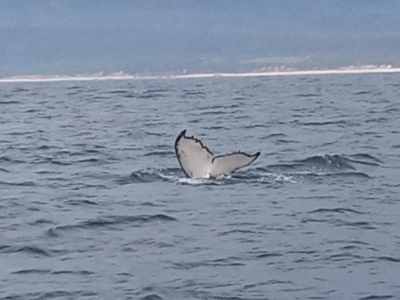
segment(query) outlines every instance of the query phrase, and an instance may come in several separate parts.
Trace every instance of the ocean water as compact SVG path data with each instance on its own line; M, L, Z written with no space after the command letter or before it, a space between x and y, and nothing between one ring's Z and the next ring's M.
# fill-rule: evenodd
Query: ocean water
M400 299L400 74L308 75L298 76L128 80L0 83L0 299L138 299L142 300L189 299ZM186 179L175 156L173 145L176 137L183 129L199 138L217 155L238 150L262 153L255 163L223 179L196 180Z

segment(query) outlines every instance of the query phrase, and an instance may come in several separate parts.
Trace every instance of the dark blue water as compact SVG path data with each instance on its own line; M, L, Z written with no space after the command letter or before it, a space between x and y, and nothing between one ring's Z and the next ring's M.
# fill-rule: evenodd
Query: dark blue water
M400 299L400 74L345 75L143 80L19 83L1 83L0 88L0 299L329 299ZM238 150L262 153L255 163L225 179L215 180L186 180L174 153L173 144L176 137L184 128L189 135L197 135L216 155Z

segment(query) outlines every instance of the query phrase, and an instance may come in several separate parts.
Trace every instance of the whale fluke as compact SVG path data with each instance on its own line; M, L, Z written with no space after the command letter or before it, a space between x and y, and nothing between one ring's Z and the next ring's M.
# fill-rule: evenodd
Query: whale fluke
M245 152L239 151L224 155L216 156L198 139L192 136L187 138L186 134L186 130L183 130L176 139L175 144L175 150L180 166L187 177L192 178L202 178L217 177L223 175L227 175L254 162L260 154L260 151L252 155Z

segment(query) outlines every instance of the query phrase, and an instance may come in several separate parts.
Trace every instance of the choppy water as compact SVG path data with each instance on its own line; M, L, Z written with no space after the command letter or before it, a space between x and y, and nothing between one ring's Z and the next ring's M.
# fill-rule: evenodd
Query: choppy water
M0 84L0 299L399 299L400 291L400 154L400 74L364 74L356 75L296 76L280 77L97 81ZM198 137L217 154L238 150L263 153L254 164L226 179L214 180L186 180L173 153L173 142L182 129Z

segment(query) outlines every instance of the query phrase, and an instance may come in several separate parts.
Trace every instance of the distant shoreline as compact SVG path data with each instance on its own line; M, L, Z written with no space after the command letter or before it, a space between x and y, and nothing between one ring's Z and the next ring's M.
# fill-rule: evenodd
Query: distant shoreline
M400 73L400 67L368 67L364 68L360 67L347 67L349 68L329 69L297 70L267 71L237 72L214 72L216 73L206 72L202 73L174 74L143 75L135 74L137 75L125 74L121 72L104 75L102 74L104 73L71 75L25 75L0 78L0 83L37 82L77 81L113 80L137 80L160 79L177 79L227 77L270 77L275 76L324 75L347 74L390 73Z

